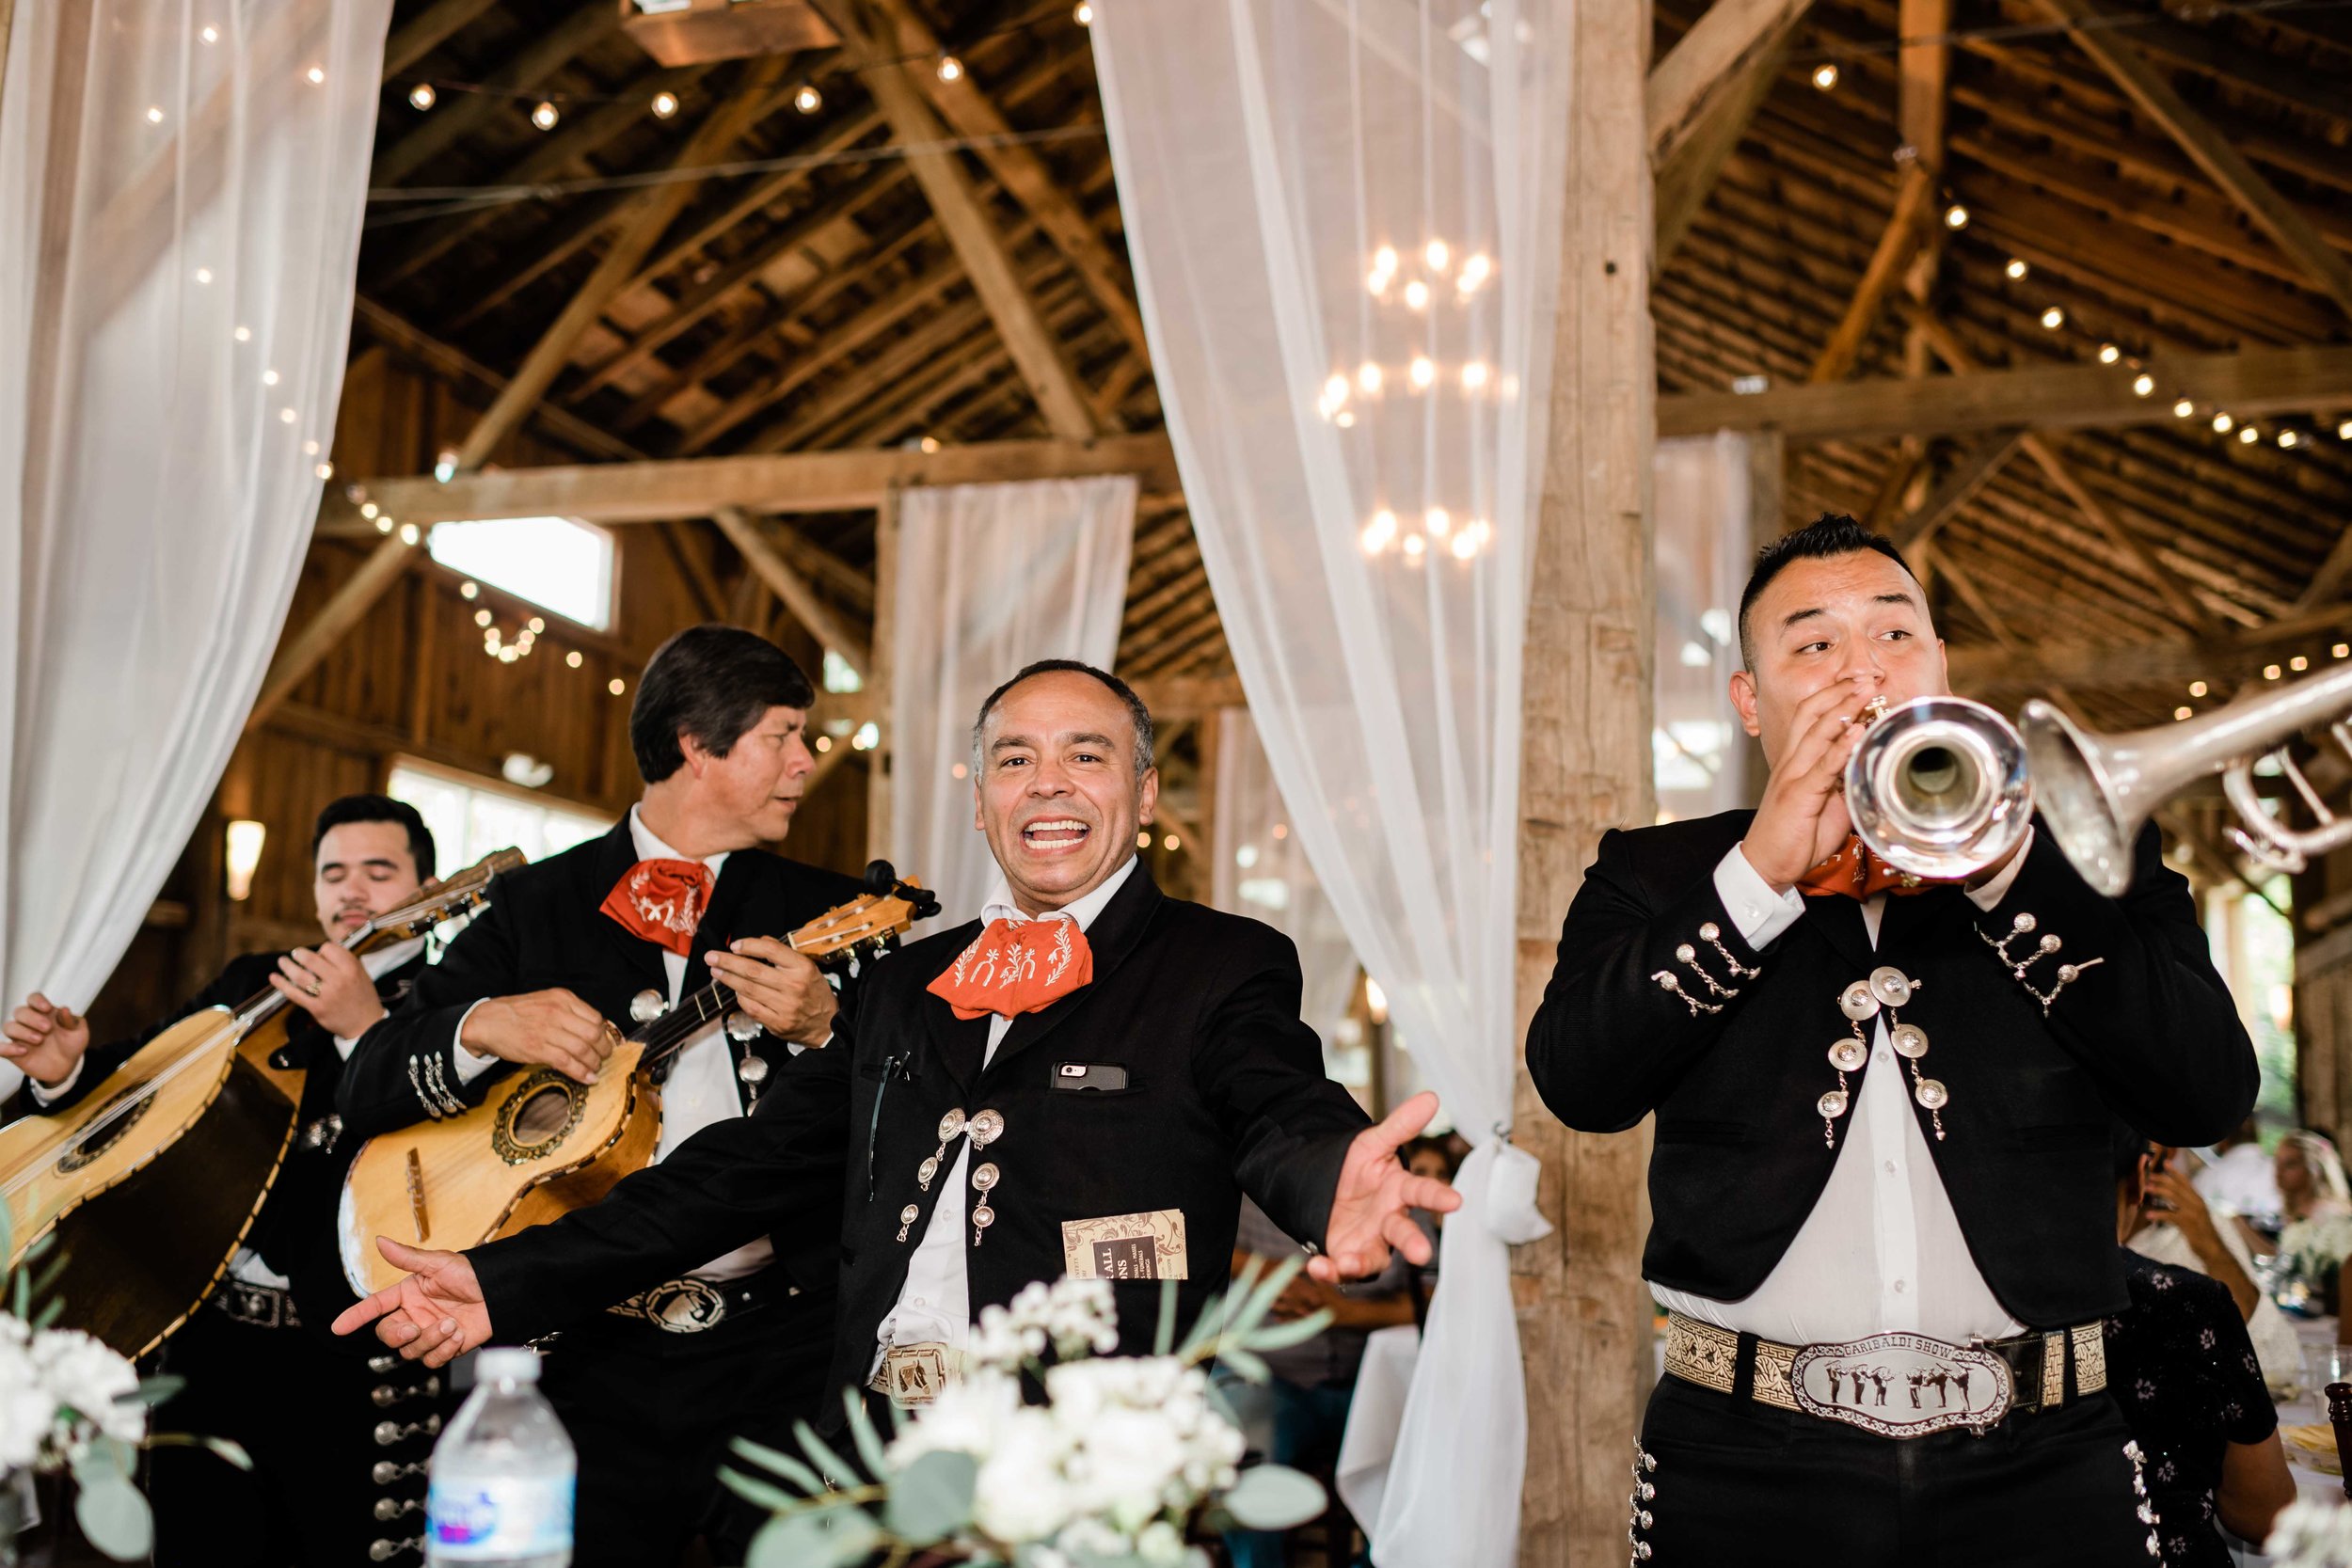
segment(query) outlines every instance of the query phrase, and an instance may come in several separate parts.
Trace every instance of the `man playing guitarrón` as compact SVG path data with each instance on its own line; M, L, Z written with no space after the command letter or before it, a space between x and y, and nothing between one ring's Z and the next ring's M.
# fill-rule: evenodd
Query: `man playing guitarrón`
M1631 1555L1665 1564L2147 1564L2159 1546L2138 1473L2143 1457L2106 1393L2102 1321L2129 1304L2115 1253L2108 1129L2118 1117L2162 1142L2202 1145L2236 1127L2258 1085L2254 1056L2179 875L2165 865L2154 829L2140 835L2130 891L2111 900L2090 890L2041 830L1963 885L1917 886L1868 854L1852 836L1840 782L1870 705L1946 693L1946 665L1921 587L1892 545L1847 518L1825 518L1763 549L1740 605L1743 667L1729 694L1771 764L1758 809L1606 834L1565 918L1555 972L1527 1037L1530 1073L1546 1104L1571 1127L1604 1133L1656 1118L1645 1277L1670 1314L1666 1361L1634 1453ZM1862 1408L1837 1399L1829 1370L1897 1382L1907 1397Z
M335 1256L332 1219L342 1173L358 1141L344 1133L333 1110L338 1082L357 1038L398 1004L427 967L422 936L357 958L340 941L377 915L413 902L435 869L435 844L414 808L381 795L338 799L320 814L313 835L314 901L327 940L315 948L238 957L180 1012L135 1039L90 1048L87 1022L36 993L8 1021L0 1054L27 1074L35 1109L59 1111L79 1102L167 1024L210 1006L237 1007L270 986L299 1009L277 1055L306 1073L293 1143L227 1276L161 1351L163 1370L188 1379L184 1391L159 1410L155 1428L237 1440L255 1465L244 1473L190 1449L159 1449L151 1459L159 1563L268 1568L417 1560L405 1544L416 1535L432 1419L451 1405L442 1387L392 1356L359 1357L326 1329L353 1298Z
M716 1019L664 1065L658 1163L705 1127L740 1117L784 1070L788 1054L829 1038L837 1003L818 969L778 939L861 892L855 880L783 859L759 847L785 840L815 762L803 734L814 689L787 655L747 630L709 625L680 631L653 655L638 685L629 733L644 787L641 800L610 833L501 879L491 910L469 926L400 1011L363 1039L343 1084L342 1108L349 1132L363 1137L479 1104L498 1073L543 1066L588 1082L622 1031L718 978L734 988L742 1014L768 1032L739 1040ZM739 1560L755 1519L717 1484L718 1459L735 1435L788 1443L792 1421L815 1413L831 1342L837 1246L832 1239L785 1254L756 1231L677 1260L675 1270L577 1304L580 1318L548 1352L542 1386L570 1431L580 1460L575 1561L581 1568L662 1568L701 1532L726 1562ZM785 1194L787 1203L838 1215L838 1171Z

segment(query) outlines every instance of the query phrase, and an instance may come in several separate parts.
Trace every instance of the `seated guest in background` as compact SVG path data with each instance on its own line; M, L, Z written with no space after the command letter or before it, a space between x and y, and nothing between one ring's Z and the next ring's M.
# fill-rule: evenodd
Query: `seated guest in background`
M1324 1309L1333 1314L1329 1328L1301 1344L1261 1354L1272 1377L1258 1385L1221 1370L1218 1380L1249 1447L1249 1457L1316 1472L1335 1464L1367 1338L1373 1330L1415 1323L1411 1265L1398 1253L1378 1277L1360 1283L1329 1285L1301 1274L1285 1286L1271 1312L1276 1321L1292 1322ZM1269 1220L1254 1202L1244 1200L1232 1259L1236 1274L1254 1259L1263 1268L1297 1254L1301 1247ZM1279 1568L1285 1560L1280 1532L1236 1530L1224 1535L1232 1568ZM1425 1227L1434 1234L1434 1217Z
M2146 1454L2145 1478L2165 1568L2226 1568L2233 1560L2215 1523L2248 1542L2264 1542L2279 1511L2295 1497L2269 1397L2236 1303L2219 1282L2123 1248L2121 1257L2132 1306L2107 1322L2106 1337L2108 1380L2128 1425ZM2139 1224L2153 1162L2146 1140L2120 1127L2114 1142L2117 1235L2128 1239Z
M1414 1096L1377 1127L1323 1070L1320 1040L1299 1019L1301 974L1293 943L1259 923L1163 895L1135 852L1157 800L1150 713L1125 684L1103 671L1058 659L1030 666L986 699L974 724L975 817L1003 877L978 919L910 945L868 968L828 1045L786 1063L753 1116L708 1126L661 1164L627 1178L599 1204L465 1254L385 1250L412 1275L343 1316L344 1332L379 1320L383 1341L435 1365L494 1337L507 1343L561 1329L702 1256L771 1233L841 1260L841 1302L831 1383L904 1404L927 1403L956 1371L977 1311L1062 1274L1112 1279L1121 1344L1132 1354L1152 1346L1168 1278L1185 1325L1226 1285L1243 1192L1316 1252L1308 1268L1326 1280L1377 1273L1395 1247L1418 1263L1431 1249L1408 1210L1456 1206L1454 1194L1404 1171L1395 1150L1435 1114L1435 1096ZM847 1424L842 1404L828 1401L827 1428Z
M2200 1273L2225 1286L2247 1325L2267 1386L2281 1392L2292 1391L2300 1380L2300 1346L2292 1325L2254 1282L2252 1254L2234 1216L2214 1214L2196 1185L2169 1168L2170 1149L2156 1148L2145 1180L2146 1201L2137 1217L2137 1226L2122 1237L2130 1250L2157 1262Z
M2280 1215L2285 1224L2338 1217L2352 1212L2352 1186L2348 1186L2344 1167L2334 1145L2320 1132L2297 1130L2283 1134L2274 1159L2275 1184L2280 1195Z
M374 1513L381 1499L395 1508L422 1501L426 1435L379 1445L378 1422L418 1423L448 1406L437 1380L389 1355L371 1358L327 1333L327 1324L354 1300L335 1255L333 1218L343 1174L360 1140L342 1132L332 1107L353 1045L427 972L424 937L357 958L340 941L377 915L413 901L435 872L435 843L413 807L379 795L338 799L320 814L313 832L314 904L326 940L317 947L240 956L181 1009L137 1037L90 1049L87 1022L36 993L8 1020L0 1053L26 1072L36 1110L59 1111L78 1102L167 1025L211 1006L234 1008L272 987L295 1007L281 1053L307 1072L293 1143L228 1275L160 1353L163 1370L188 1380L183 1391L158 1410L153 1427L238 1441L255 1461L245 1473L190 1448L158 1449L151 1460L159 1563L290 1568L370 1561L372 1546L415 1534L414 1521L389 1526ZM418 1469L377 1483L375 1465Z
M2249 1117L2231 1136L2215 1148L2213 1159L2194 1176L2194 1184L2205 1202L2222 1214L2242 1217L2260 1229L2275 1232L2280 1222L2280 1194L2277 1182L2274 1159L2260 1145L2256 1120Z
M681 630L654 653L638 683L628 730L644 791L610 833L499 879L498 894L397 1011L363 1040L342 1085L342 1116L361 1136L471 1109L501 1074L539 1064L587 1082L644 1004L670 1006L718 977L734 988L741 1012L777 1038L735 1039L716 1017L666 1064L655 1168L707 1125L739 1123L790 1052L826 1042L836 999L816 966L778 939L861 892L857 881L767 852L787 837L815 761L803 733L815 689L787 655L748 630L713 625ZM837 1238L813 1233L797 1252L771 1244L763 1226L675 1256L667 1271L566 1297L568 1332L549 1350L541 1384L579 1450L576 1564L582 1568L664 1568L698 1532L736 1562L759 1520L717 1483L718 1458L736 1435L787 1445L793 1420L816 1415L831 1342ZM785 1187L778 1201L838 1217L836 1177Z

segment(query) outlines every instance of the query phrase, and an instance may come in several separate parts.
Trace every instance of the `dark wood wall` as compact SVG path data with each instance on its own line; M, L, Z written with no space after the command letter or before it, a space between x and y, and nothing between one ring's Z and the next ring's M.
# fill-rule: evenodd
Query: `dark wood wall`
M769 634L817 678L821 650L743 573L740 562L707 522L663 531L650 526L617 529L617 613L610 632L591 631L484 585L471 602L460 595L463 578L424 555L264 724L242 736L208 810L152 912L91 1009L102 1038L151 1021L209 979L231 953L319 940L310 899L310 829L319 808L341 794L382 789L396 757L407 755L495 781L505 754L521 751L554 767L542 794L617 817L641 787L626 735L628 708L644 658L674 630L712 617L679 562L678 549L699 552L703 573L723 594L718 616ZM428 373L379 346L358 352L347 373L334 450L338 475L425 472L482 412ZM863 755L850 755L828 771L804 806L787 853L852 871L864 863L866 777ZM291 639L365 557L370 540L312 546L285 624ZM267 825L266 846L248 899L231 905L222 890L221 834L228 819L250 817ZM507 664L485 654L475 612L485 607L510 636L532 613L548 622L532 654ZM572 462L580 455L522 434L501 455L510 463ZM619 697L607 690L615 676L628 684Z

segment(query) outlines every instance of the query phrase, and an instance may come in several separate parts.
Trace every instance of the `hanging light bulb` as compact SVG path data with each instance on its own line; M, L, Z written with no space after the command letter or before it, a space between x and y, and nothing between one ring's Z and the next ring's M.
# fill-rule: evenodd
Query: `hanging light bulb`
M2259 429L2255 426L2250 424L2239 428L2238 436L2241 444L2250 445L2259 439Z
M1084 0L1080 0L1073 9L1073 20L1080 27L1090 27L1094 15L1092 5Z
M965 71L959 58L951 55L942 55L937 65L937 78L943 82L952 83L961 79Z
M1468 562L1476 554L1480 545L1479 535L1472 530L1467 528L1454 536L1450 548L1457 561Z
M1488 368L1482 360L1466 363L1462 371L1462 381L1465 388L1473 391L1481 389L1487 384L1489 377Z
M679 102L674 92L663 90L654 94L650 103L651 111L657 119L666 119L675 115L679 107Z
M1835 63L1823 62L1815 68L1811 79L1817 89L1827 91L1835 88L1839 79L1839 71Z
M322 67L314 65L307 70L305 73L307 80L313 86L323 85L326 79L326 74Z
M2054 305L2044 309L2040 317L2041 324L2045 329L2056 330L2063 326L2066 315L2060 307Z
M822 95L813 83L803 82L794 93L793 103L797 111L803 115L813 115L822 106Z
M2206 682L2200 680L2191 683L2188 689L2191 697L2201 698L2206 695L2209 689Z
M2006 276L2013 280L2020 280L2026 277L2029 269L2026 262L2021 259L2011 258L2005 267Z
M1393 512L1384 508L1375 513L1360 531L1359 542L1365 554L1375 556L1381 554L1396 535L1397 520Z
M2101 345L2098 356L2100 362L2104 364L2115 364L2121 356L2120 350L2112 342Z
M1450 250L1442 239L1431 239L1424 248L1424 259L1433 272L1442 273L1450 261Z
M1429 291L1425 282L1418 278L1408 282L1404 292L1404 299L1408 308L1417 311L1425 309L1429 300Z
M2132 388L2136 395L2143 397L2149 396L2153 392L2155 386L2154 377L2144 372L2135 377Z
M530 117L532 123L542 132L549 131L557 124L560 117L558 109L551 101L542 100L532 110Z
M430 110L437 101L437 95L431 84L421 82L415 85L406 96L413 108L421 112Z
M2212 420L2212 428L2216 433L2228 434L2233 427L2234 421L2232 416L2225 411L2216 413Z
M1466 261L1457 280L1457 288L1465 294L1472 293L1486 281L1492 272L1492 262L1483 252L1474 254Z
M1968 211L1962 203L1955 201L1947 206L1944 215L1944 221L1947 229L1957 231L1966 227L1970 217Z
M1402 546L1404 556L1408 564L1417 566L1421 564L1425 554L1427 546L1425 538L1418 533L1405 537Z
M1426 389L1435 381L1436 368L1433 361L1423 356L1416 356L1410 363L1408 374L1412 386L1417 389Z
M2292 428L2283 428L2278 433L2277 443L2282 449L2292 449L2299 443L2299 434Z
M1357 374L1357 384L1359 390L1368 395L1377 394L1381 388L1383 379L1380 368L1376 363L1369 360L1361 365Z
M2173 413L2178 418L2186 419L2194 414L2194 402L2186 397L2182 397L2173 404Z
M1423 521L1426 531L1431 537L1442 539L1447 536L1453 525L1450 514L1444 507L1433 507L1426 509Z

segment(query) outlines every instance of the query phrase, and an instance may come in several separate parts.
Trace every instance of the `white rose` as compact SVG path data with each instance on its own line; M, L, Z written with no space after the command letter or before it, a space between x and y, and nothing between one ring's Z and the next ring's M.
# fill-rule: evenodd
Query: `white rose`
M1062 1433L1046 1411L1033 1408L1017 1409L998 1430L995 1445L983 1458L975 1485L975 1524L991 1538L1010 1544L1051 1540L1078 1510L1061 1474L1066 1447Z
M1180 1564L1185 1560L1185 1546L1183 1536L1172 1524L1164 1519L1154 1521L1143 1528L1136 1536L1135 1555L1149 1562L1156 1564Z
M1113 1408L1103 1411L1086 1427L1077 1450L1070 1457L1069 1471L1073 1490L1086 1513L1104 1514L1114 1527L1130 1532L1139 1528L1169 1504L1168 1488L1177 1479L1184 1456L1183 1441L1158 1411Z
M131 1362L84 1331L62 1329L42 1329L33 1337L28 1352L43 1387L58 1404L71 1408L108 1436L135 1443L146 1434L146 1409L124 1400L137 1390L138 1377Z
M995 1449L1000 1432L1021 1406L1018 1381L998 1371L980 1370L949 1383L931 1404L917 1408L886 1449L886 1459L892 1470L903 1469L922 1454L938 1450L961 1451L982 1459Z

